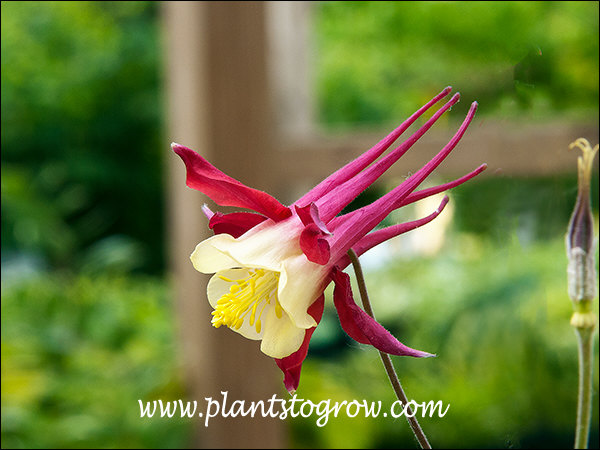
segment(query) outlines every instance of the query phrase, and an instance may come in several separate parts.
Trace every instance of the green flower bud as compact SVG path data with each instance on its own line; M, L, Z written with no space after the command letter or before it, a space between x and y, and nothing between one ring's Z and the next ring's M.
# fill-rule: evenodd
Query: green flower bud
M593 149L586 139L581 138L570 144L569 149L577 147L582 150L583 155L578 158L578 194L575 207L571 217L566 237L566 244L568 263L567 273L568 277L568 292L574 303L582 302L587 303L595 298L597 285L594 254L594 222L590 202L590 185L592 164L599 148L597 144Z

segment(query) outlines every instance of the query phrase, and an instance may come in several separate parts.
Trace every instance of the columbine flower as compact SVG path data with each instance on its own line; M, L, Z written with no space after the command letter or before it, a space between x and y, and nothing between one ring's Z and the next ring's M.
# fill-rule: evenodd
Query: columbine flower
M460 97L458 92L418 130L402 144L378 160L397 138L424 113L452 91L447 87L374 147L327 178L288 208L268 194L248 187L218 170L193 150L178 144L172 144L172 148L183 160L187 169L187 185L204 193L220 205L244 208L254 211L224 214L203 208L215 235L198 244L191 257L194 267L202 273L214 273L207 287L208 300L214 309L212 323L217 328L224 325L250 339L261 340L261 351L274 358L284 374L284 384L291 393L297 389L302 363L306 356L310 339L322 316L324 304L324 290L331 281L335 282L334 303L343 329L358 342L371 345L388 354L421 357L434 355L405 346L355 304L350 287L349 276L342 271L349 263L347 252L351 247L358 256L380 243L431 221L440 213L448 201L446 196L436 211L425 218L372 231L390 212L403 206L462 184L485 169L485 165L452 182L419 191L414 191L448 155L458 143L473 118L478 103L473 103L464 122L449 143L429 162L400 185L373 203L350 213L338 216L344 207L374 182L406 152Z

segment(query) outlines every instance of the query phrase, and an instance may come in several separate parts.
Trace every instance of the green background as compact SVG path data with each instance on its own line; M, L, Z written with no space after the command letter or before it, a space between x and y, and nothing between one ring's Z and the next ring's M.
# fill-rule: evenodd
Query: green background
M176 341L171 286L165 276L164 179L165 143L160 6L152 2L2 2L1 34L2 256L2 447L187 447L192 424L185 420L139 420L137 398L185 399ZM574 163L564 176L544 177L525 176L474 180L452 192L453 218L441 251L433 256L409 255L367 270L367 281L378 319L407 345L439 354L435 360L393 359L410 398L442 400L451 407L445 418L421 420L434 447L569 447L573 439L577 370L576 339L568 322L572 308L566 292L564 235L577 190ZM317 50L314 69L319 123L332 130L398 123L445 86L452 85L466 98L480 101L479 117L533 124L552 120L586 124L598 121L598 2L325 2L315 4L311 37ZM352 342L341 330L329 303L305 363L299 395L312 401L366 399L390 405L394 400L375 351ZM323 428L315 427L315 418L289 420L294 447L416 447L404 419L333 419ZM591 445L598 447L598 358L596 352ZM593 181L592 203L598 224L597 172ZM469 106L467 100L454 108L456 118ZM382 185L369 193L383 193Z

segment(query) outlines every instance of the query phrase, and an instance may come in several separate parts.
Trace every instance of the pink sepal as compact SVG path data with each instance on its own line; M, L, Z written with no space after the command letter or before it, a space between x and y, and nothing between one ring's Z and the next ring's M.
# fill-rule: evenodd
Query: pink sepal
M224 206L232 206L250 209L266 216L277 222L291 216L291 210L273 197L266 193L249 187L223 173L207 161L196 152L184 146L173 143L172 148L182 159L185 164L187 172L186 182L189 187L200 191L207 195L218 204Z
M237 212L226 214L216 212L209 218L209 228L213 230L215 234L228 234L235 238L237 238L255 226L264 221L268 219L267 218L259 214L247 212Z
M299 350L287 357L280 359L275 359L275 362L282 371L284 375L284 385L290 394L295 394L299 384L302 365L307 355L310 340L316 328L316 326L306 330L303 342ZM319 324L321 320L324 308L324 296L323 294L308 308L308 312L315 320Z
M335 267L332 273L332 277L335 284L334 293L334 304L337 310L341 325L345 332L353 339L360 343L372 345L379 350L386 353L399 356L430 357L435 355L408 347L400 342L394 337L380 324L355 304L352 294L349 276L345 273Z
M317 264L324 265L328 263L331 255L329 242L317 225L313 223L311 223L304 228L300 235L299 241L301 250L306 256L309 261Z

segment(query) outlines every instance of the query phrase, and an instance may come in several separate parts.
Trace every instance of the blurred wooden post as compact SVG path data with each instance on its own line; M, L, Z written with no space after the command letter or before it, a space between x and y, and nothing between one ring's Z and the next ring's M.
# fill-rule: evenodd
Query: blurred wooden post
M272 181L269 155L273 152L270 128L269 90L266 63L266 41L265 6L263 2L164 2L166 93L168 105L168 139L195 149L223 171L249 185L268 191ZM186 187L184 165L174 153L169 156L169 212L170 262L176 294L176 311L179 321L189 398L198 401L200 411L206 404L205 397L222 400L221 391L228 391L228 405L237 400L268 400L275 394L282 397L282 377L273 360L260 353L258 342L247 340L225 328L215 329L210 324L210 307L206 298L206 283L209 278L193 270L189 257L196 244L208 236L207 221L201 212L202 203L211 203L205 196ZM193 446L216 448L270 448L286 446L283 420L268 418L223 418L219 416L210 420L208 427L204 427L204 417L197 422L197 438Z

